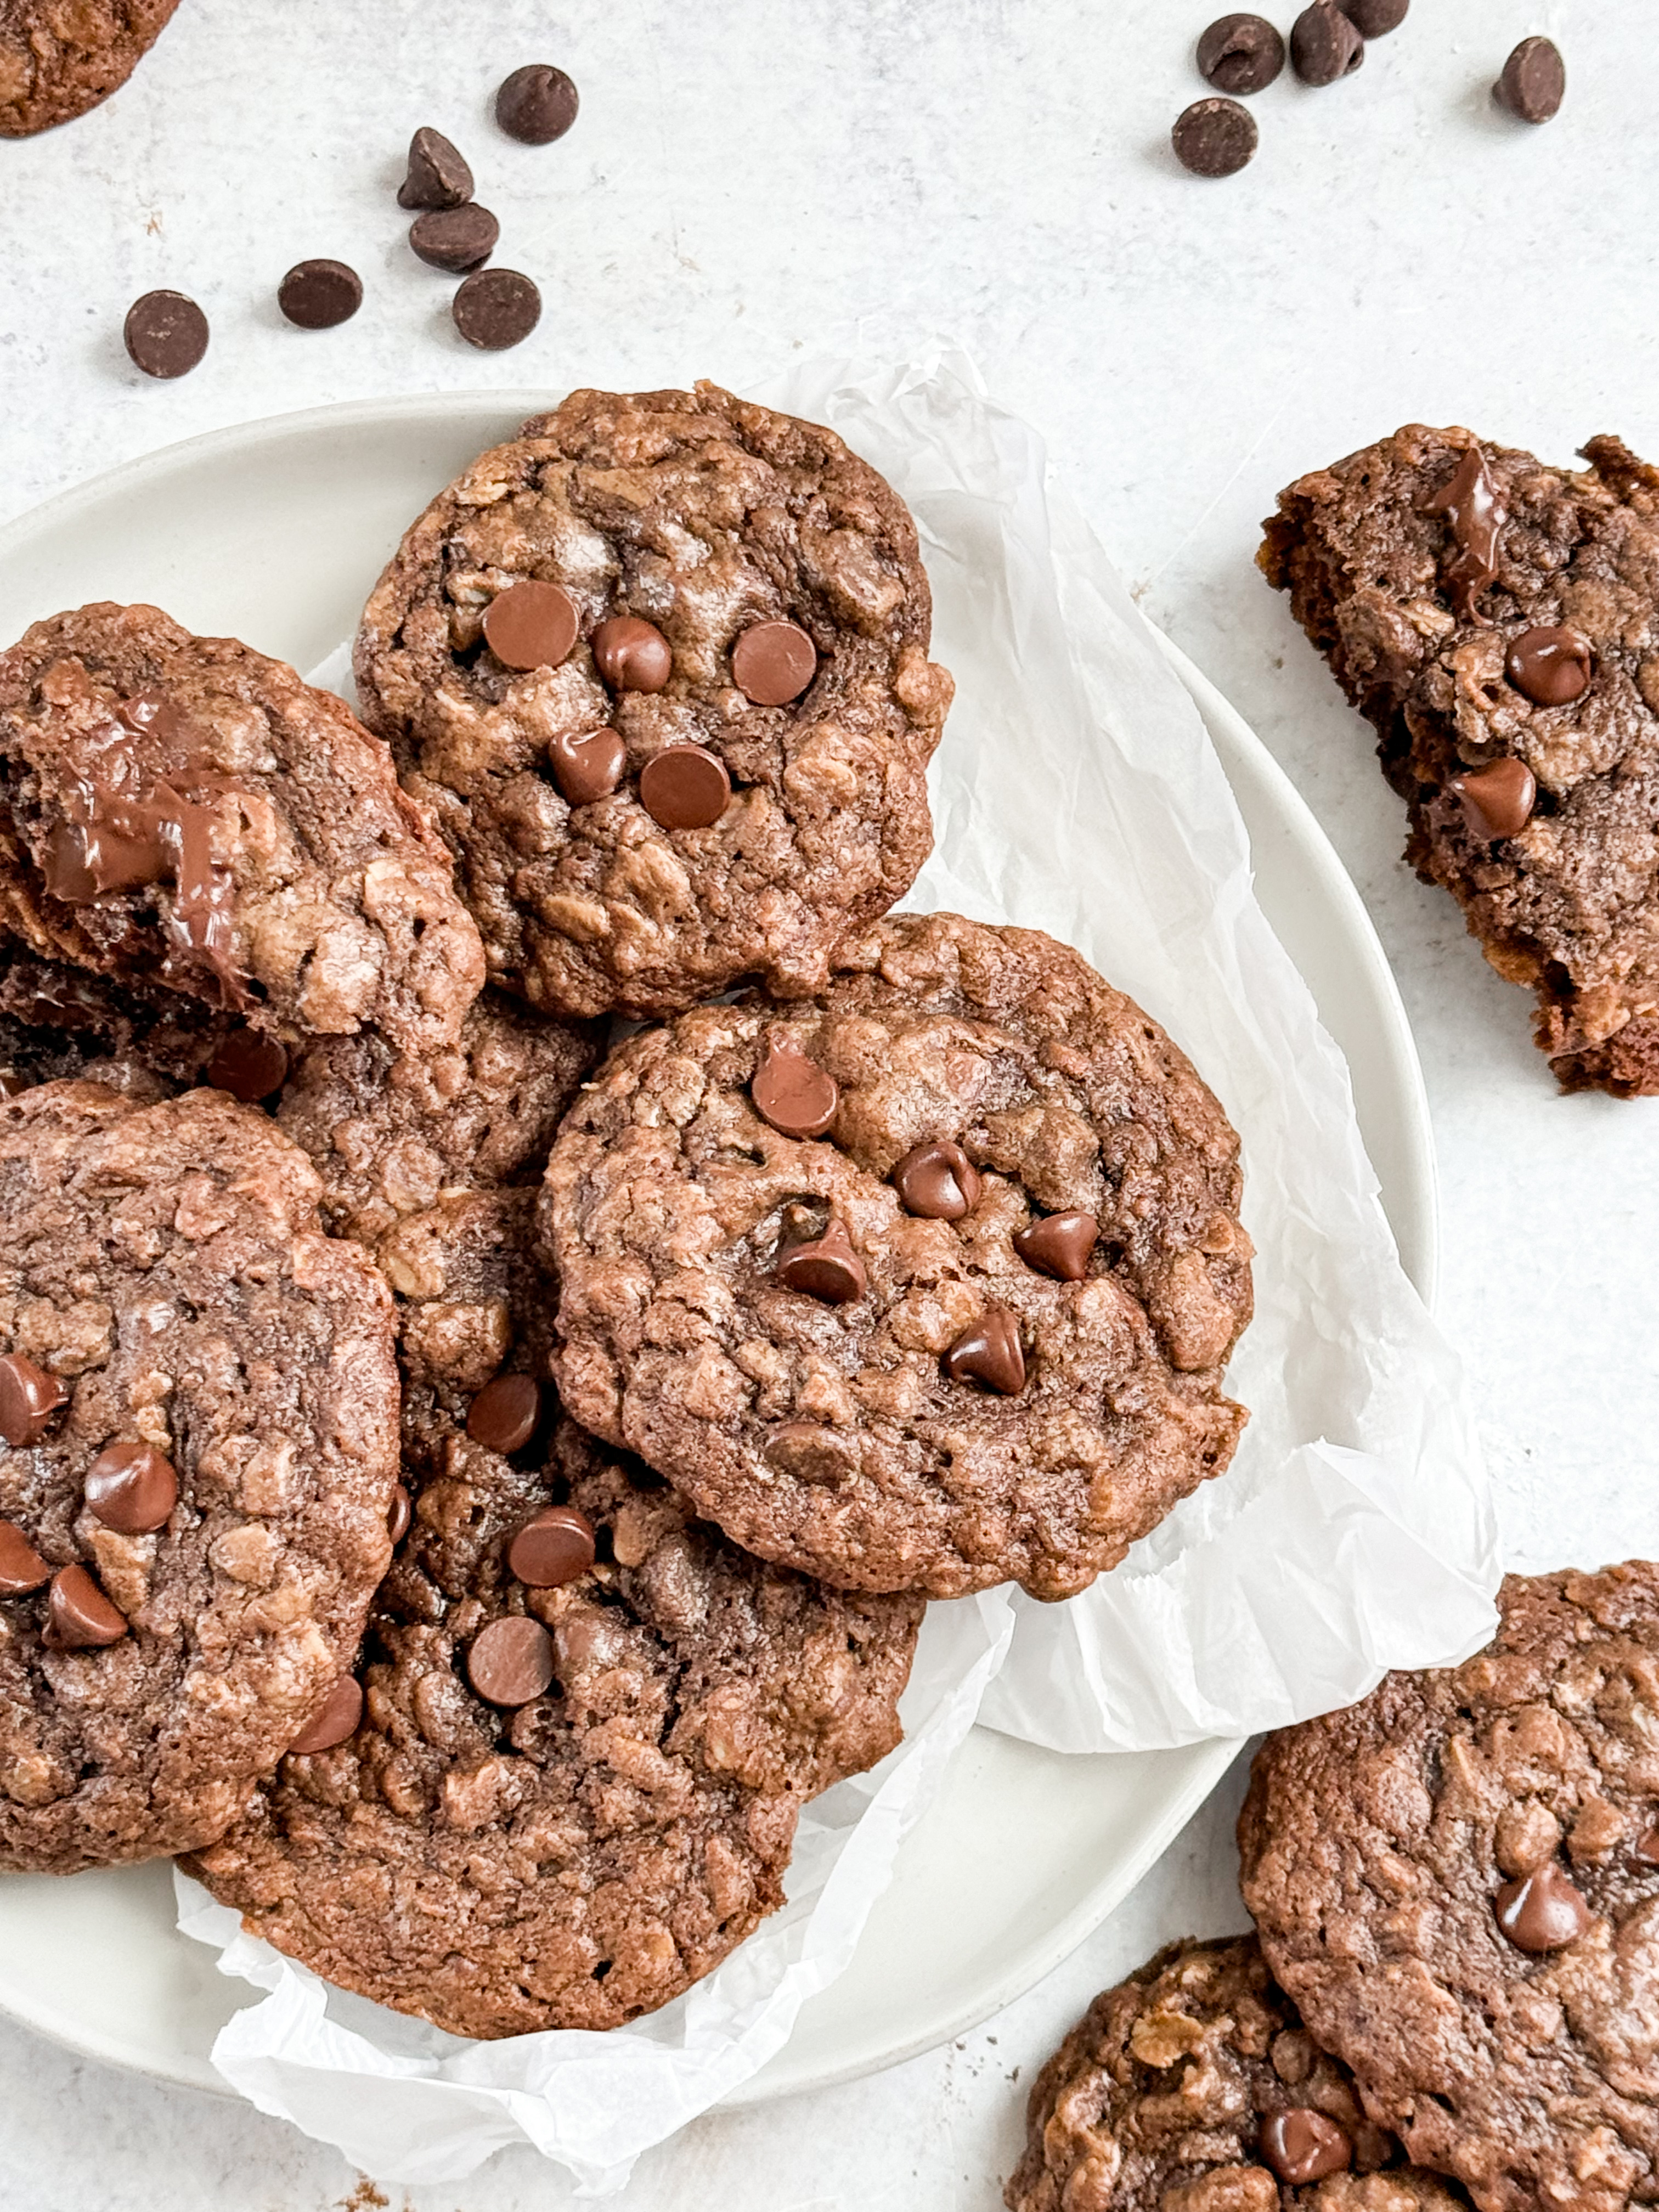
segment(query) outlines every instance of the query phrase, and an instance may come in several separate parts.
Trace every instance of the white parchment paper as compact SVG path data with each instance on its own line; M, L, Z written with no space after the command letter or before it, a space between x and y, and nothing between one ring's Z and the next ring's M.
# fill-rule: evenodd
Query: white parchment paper
M1357 1699L1386 1668L1462 1658L1489 1637L1500 1565L1493 1511L1456 1362L1401 1268L1356 1126L1345 1064L1254 899L1245 830L1201 720L1099 546L1053 485L1036 434L986 399L969 364L949 358L897 369L807 362L758 397L834 426L893 482L916 514L936 598L935 648L959 687L933 777L938 848L908 903L1043 928L1073 945L1169 1028L1218 1092L1244 1141L1247 1224L1257 1245L1256 1316L1229 1373L1253 1418L1230 1472L1179 1507L1117 1571L1059 1607L1002 1591L930 1610L905 1710L908 1740L875 1774L833 1790L805 1814L787 1908L700 1986L654 2017L608 2034L557 2033L472 2045L342 1994L241 1931L236 1917L179 1876L180 1928L221 1949L220 1967L270 1992L222 2030L212 2057L234 2087L386 2180L455 2179L507 2142L530 2141L596 2194L622 2185L633 2160L754 2074L787 2039L803 2001L843 1971L899 1845L975 1718L1062 1752L1146 1748L1254 1732ZM343 652L315 678L350 691Z

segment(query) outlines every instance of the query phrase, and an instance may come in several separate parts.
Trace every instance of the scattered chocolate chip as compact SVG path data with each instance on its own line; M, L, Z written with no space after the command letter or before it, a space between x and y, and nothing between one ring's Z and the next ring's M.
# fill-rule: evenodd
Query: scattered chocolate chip
M1480 447L1470 446L1447 485L1424 503L1424 513L1447 515L1457 551L1444 572L1447 586L1465 619L1479 620L1475 604L1480 595L1495 580L1507 510Z
M128 1624L84 1567L77 1564L60 1569L52 1579L46 1638L53 1648L63 1650L100 1648L114 1644L128 1632Z
M817 657L811 638L801 627L789 621L775 620L754 623L740 635L732 650L732 668L734 683L753 704L780 707L796 700L807 689L816 674Z
M475 186L471 167L450 140L436 131L424 126L416 131L410 142L406 177L397 195L398 205L406 210L449 209L471 200Z
M949 1140L923 1143L913 1148L895 1166L890 1176L907 1212L921 1218L955 1221L971 1212L979 1202L982 1187L980 1175L961 1146Z
M1388 34L1398 27L1408 13L1410 0L1340 0L1340 3L1363 38L1369 40Z
M551 740L547 751L557 787L569 807L588 805L613 793L621 782L626 766L626 746L619 732L607 727L583 737L561 732Z
M1552 118L1562 106L1565 88L1565 64L1558 47L1547 37L1531 36L1522 40L1510 53L1493 88L1494 100L1515 116L1530 124L1541 124Z
M1505 659L1509 681L1534 704L1556 708L1572 703L1589 688L1595 670L1591 645L1579 634L1567 626L1552 625L1529 629L1511 643Z
M554 1675L554 1649L551 1638L540 1622L528 1616L507 1615L491 1622L473 1639L466 1656L467 1674L476 1692L488 1702L503 1707L519 1707L529 1703L546 1691Z
M1553 1860L1527 1876L1504 1883L1496 1893L1494 1909L1499 1929L1516 1948L1536 1955L1563 1948L1580 1937L1590 1925L1591 1915L1583 1898L1558 1863Z
M361 279L349 265L337 260L322 258L304 261L288 270L278 289L278 305L286 319L299 327L313 331L336 326L352 318L362 302L363 289Z
M576 1580L593 1565L596 1554L595 1531L588 1517L577 1509L565 1504L545 1510L520 1528L508 1546L507 1562L510 1571L522 1583L532 1588L558 1588Z
M1290 53L1294 73L1305 83L1316 87L1328 86L1361 67L1364 58L1364 41L1354 24L1332 0L1316 0L1297 17L1291 33Z
M1097 1218L1081 1211L1066 1211L1037 1219L1014 1236L1013 1243L1019 1256L1034 1269L1066 1282L1085 1280L1099 1231Z
M498 268L477 271L466 278L458 289L452 307L453 318L461 337L477 349L489 350L505 349L520 343L534 331L541 316L541 297L536 284L521 272Z
M775 1270L775 1278L787 1288L829 1304L843 1304L863 1297L867 1289L867 1272L853 1248L847 1229L839 1219L830 1219L821 1238L793 1245L781 1257Z
M517 1451L530 1441L540 1418L542 1401L541 1386L534 1376L521 1372L497 1376L471 1401L466 1425L468 1437L487 1449L505 1455Z
M1516 836L1530 819L1536 799L1536 784L1532 771L1519 759L1504 758L1453 779L1449 787L1461 800L1472 833L1478 838L1489 842Z
M631 615L608 617L596 627L590 642L594 661L603 679L611 688L655 695L665 689L672 673L673 656L668 640L654 624Z
M405 1485L398 1484L394 1489L387 1516L388 1533L394 1547L402 1542L412 1524L413 1510L410 1495Z
M0 1439L17 1449L35 1444L45 1432L52 1413L67 1402L69 1393L63 1384L22 1353L0 1355Z
M506 587L493 599L483 615L483 635L491 650L505 666L520 672L562 664L574 647L580 630L580 616L574 599L562 585L537 580L521 580Z
M365 1698L361 1684L350 1674L339 1677L301 1732L288 1747L288 1755L304 1755L323 1752L346 1741L355 1733L362 1719Z
M1221 93L1234 96L1257 93L1276 80L1286 60L1285 42L1277 29L1260 15L1237 13L1222 16L1210 25L1199 40L1196 59L1200 73Z
M418 258L429 265L457 274L479 267L492 253L499 240L500 226L494 214L474 202L453 208L430 210L417 216L409 232L409 244Z
M952 1381L976 1381L999 1395L1012 1395L1023 1389L1027 1375L1017 1317L1005 1306L993 1304L951 1344L944 1358L945 1370Z
M1289 2186L1300 2186L1347 2168L1352 2160L1352 2145L1343 2128L1322 2113L1309 2108L1295 2108L1271 2114L1261 2125L1260 2142L1262 2158L1276 2176Z
M193 301L173 290L160 289L143 295L130 307L124 325L124 341L130 358L143 373L155 379L170 380L183 376L198 366L207 350L210 330L205 314Z
M37 1589L47 1582L52 1571L50 1565L33 1547L21 1530L12 1522L0 1519L0 1598L18 1595Z
M830 1127L839 1104L839 1089L834 1079L786 1037L771 1042L750 1086L752 1101L763 1118L781 1135L810 1139L822 1135Z
M641 803L659 825L672 830L702 830L720 821L731 799L730 775L719 757L698 744L682 743L668 745L647 763L640 775L638 787Z
M1231 99L1212 97L1194 102L1179 116L1172 128L1171 143L1177 160L1189 173L1208 179L1232 175L1243 168L1255 154L1259 135L1255 120L1243 106Z
M84 1495L87 1506L102 1524L121 1533L131 1534L151 1533L166 1525L178 1500L178 1479L172 1462L153 1447L139 1442L118 1442L105 1447L94 1460L85 1479Z
M254 1103L274 1094L286 1080L289 1064L287 1051L278 1041L256 1030L244 1027L230 1033L217 1048L205 1071L206 1081L246 1103Z
M550 64L531 64L513 71L498 88L495 112L499 126L509 136L525 143L539 145L555 142L567 133L578 116L579 99L575 84L564 71Z

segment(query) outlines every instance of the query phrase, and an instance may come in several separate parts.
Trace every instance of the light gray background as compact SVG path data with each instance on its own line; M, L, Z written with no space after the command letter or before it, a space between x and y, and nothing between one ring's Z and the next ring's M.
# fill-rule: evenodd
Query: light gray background
M1659 1106L1559 1097L1528 1040L1527 1001L1481 963L1451 906L1401 867L1399 811L1371 766L1370 740L1251 567L1258 521L1284 482L1411 419L1462 422L1559 461L1602 429L1659 453L1653 134L1659 64L1647 8L1540 0L1422 0L1352 80L1313 93L1286 77L1255 101L1263 146L1247 173L1219 184L1188 179L1167 152L1168 123L1202 88L1189 58L1212 0L634 0L556 12L525 0L189 0L131 86L94 116L33 142L0 144L0 518L126 458L209 428L339 398L455 386L756 381L804 346L912 351L945 334L969 346L994 392L1029 417L1148 611L1225 690L1297 779L1358 882L1398 973L1427 1073L1443 1179L1442 1320L1466 1351L1516 1565L1542 1567L1654 1549ZM1234 1779L1124 1908L1049 1982L967 2042L845 2089L701 2125L641 2166L623 2212L714 2204L744 2212L991 2212L1016 2148L1024 2082L1090 1995L1173 1934L1232 1925ZM0 2024L0 2200L10 2212L322 2212L354 2185L340 2159L246 2110L88 2066ZM547 302L540 330L514 353L473 354L447 323L448 282L411 260L392 195L409 131L424 122L459 141L503 228L500 261L535 275ZM191 292L213 320L213 349L189 380L154 386L128 368L118 339L125 304L156 284ZM487 100L508 68L556 60L580 86L581 118L562 144L527 150L494 131ZM1494 112L1486 87L1516 40L1552 32L1568 58L1568 105L1536 131ZM357 319L331 334L290 331L273 305L281 272L313 253L350 260L368 289ZM464 2185L413 2192L417 2212L528 2212L566 2199L529 2154L507 2156Z

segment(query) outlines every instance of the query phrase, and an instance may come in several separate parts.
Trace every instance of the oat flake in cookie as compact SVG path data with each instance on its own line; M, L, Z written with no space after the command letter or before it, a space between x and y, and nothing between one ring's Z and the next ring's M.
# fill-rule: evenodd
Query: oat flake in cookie
M97 105L124 84L173 14L179 0L0 0L0 137L25 137L71 119Z
M94 1083L51 1083L0 1106L0 1866L61 1872L186 1849L221 1832L348 1667L389 1550L386 1517L398 1470L398 1389L390 1298L364 1253L320 1234L317 1179L303 1155L258 1114L211 1091L143 1106Z
M411 527L366 609L355 660L364 713L451 841L495 979L556 1013L670 1013L757 975L785 996L822 988L836 942L904 894L932 846L925 775L951 697L951 678L927 659L932 604L911 517L892 489L832 433L703 386L625 398L582 391L476 462Z
M1289 1998L1273 1983L1255 1938L1172 1943L1122 1984L1102 1994L1041 2073L1029 2099L1027 2151L1004 2192L1009 2212L1453 2212L1468 2202L1455 2184L1407 2162L1398 2141L1366 2118L1347 2070L1316 2048Z
M478 934L456 895L447 852L396 783L387 756L337 698L304 685L291 669L233 641L192 637L155 608L100 604L37 624L0 659L0 919L32 950L123 981L163 982L214 1007L242 1013L283 1038L350 1033L370 1023L405 1050L453 1044L484 976Z
M1259 1754L1240 1825L1243 1889L1268 1960L1316 2037L1352 2067L1372 2117L1399 2131L1413 2157L1460 2177L1485 2212L1531 2212L1542 2203L1608 2212L1659 2196L1659 1760L1653 1715L1659 1700L1659 1567L1637 1562L1601 1572L1509 1578L1499 1595L1500 1629L1489 1648L1456 1669L1392 1674L1357 1707L1271 1735Z
M1246 1416L1220 1389L1226 1358L1250 1313L1249 1243L1239 1223L1238 1140L1213 1097L1160 1027L1053 939L944 915L888 917L846 947L829 993L804 1006L750 999L696 1011L622 1045L586 1088L556 1141L543 1198L543 1230L561 1281L559 1378L570 1411L590 1429L638 1452L746 1548L848 1587L954 1595L1013 1578L1047 1599L1080 1590L1230 1457Z

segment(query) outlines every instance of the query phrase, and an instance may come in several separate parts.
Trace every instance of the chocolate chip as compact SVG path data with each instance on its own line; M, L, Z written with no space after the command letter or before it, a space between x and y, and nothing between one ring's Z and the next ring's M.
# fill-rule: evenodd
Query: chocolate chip
M491 600L483 617L483 635L491 650L506 667L520 672L560 665L574 648L580 631L580 614L571 594L559 584L536 580L522 580L506 587Z
M1369 40L1388 34L1398 27L1408 12L1410 0L1339 0L1344 11L1364 38Z
M127 1534L151 1533L166 1525L178 1500L178 1479L172 1462L154 1448L140 1442L118 1442L105 1447L94 1460L84 1481L85 1504L103 1525Z
M1197 67L1205 79L1224 94L1237 95L1255 94L1273 82L1282 71L1286 56L1284 40L1275 27L1257 14L1237 13L1224 15L1211 24L1200 39L1197 49Z
M1505 665L1509 681L1534 704L1556 708L1572 703L1589 687L1594 670L1594 655L1589 642L1576 631L1564 625L1534 627L1521 635L1509 647Z
M500 226L493 213L472 202L457 207L430 210L419 215L410 227L409 242L416 257L427 264L457 274L479 267L492 253L499 240Z
M993 1304L951 1344L944 1358L945 1370L952 1381L976 1381L999 1395L1012 1395L1023 1389L1027 1375L1017 1317L1005 1306Z
M129 1625L84 1567L77 1564L59 1570L51 1583L46 1640L56 1650L100 1648L114 1644L127 1633Z
M640 803L660 826L672 830L702 830L720 821L731 798L730 775L718 757L699 744L684 743L668 745L647 762L638 780Z
M541 1415L541 1387L534 1376L522 1373L497 1376L471 1400L465 1426L470 1438L489 1449L506 1455L520 1449L530 1441Z
M565 71L549 64L532 64L516 70L502 82L496 94L495 115L499 126L509 136L525 143L539 145L552 143L568 132L576 118L579 105L577 88Z
M69 1393L63 1384L22 1353L0 1355L0 1438L16 1449L30 1447L40 1439L53 1413L68 1401Z
M14 1596L32 1591L44 1585L52 1575L51 1565L34 1551L21 1529L10 1521L0 1519L0 1597Z
M465 1656L469 1678L476 1692L489 1703L505 1707L523 1706L544 1692L554 1678L554 1648L551 1638L540 1622L527 1616L508 1615L490 1623L473 1640Z
M1037 1219L1014 1236L1013 1243L1019 1256L1034 1269L1066 1282L1085 1280L1099 1231L1097 1218L1080 1211L1066 1211Z
M1468 620L1479 620L1475 605L1479 597L1496 579L1507 508L1480 447L1468 447L1454 475L1442 489L1423 504L1425 514L1447 515L1456 551L1445 571L1445 581L1461 614Z
M407 210L449 209L471 200L475 186L471 167L450 140L436 131L424 126L416 131L410 142L406 177L397 195L398 205Z
M1322 2112L1309 2108L1293 2108L1269 2115L1261 2126L1260 2140L1262 2158L1276 2176L1289 2186L1300 2186L1349 2167L1352 2159L1352 2142L1341 2127Z
M732 677L738 687L752 703L765 706L781 706L793 702L806 690L816 673L817 655L811 636L793 622L778 620L757 623L740 634L731 653Z
M594 660L601 677L611 688L653 694L664 690L672 674L672 650L666 637L653 623L634 616L616 616L599 623L590 641Z
M577 1579L592 1566L596 1556L595 1531L586 1516L575 1507L562 1505L544 1510L519 1529L508 1547L507 1563L511 1571L522 1583L533 1588L559 1588Z
M762 1117L779 1133L789 1137L808 1139L822 1136L830 1127L839 1105L839 1089L834 1079L786 1037L772 1041L750 1084L750 1097Z
M1171 141L1176 157L1190 173L1206 178L1222 178L1243 170L1256 152L1259 134L1254 118L1235 100L1218 97L1199 100L1181 113L1172 128Z
M1590 1925L1591 1915L1584 1899L1557 1863L1552 1860L1528 1875L1501 1885L1495 1894L1494 1909L1499 1929L1519 1949L1535 1955L1563 1948L1580 1937Z
M981 1176L960 1146L949 1140L923 1143L913 1148L895 1166L890 1176L907 1212L921 1218L956 1221L972 1212L978 1203L982 1189Z
M1316 0L1297 17L1291 33L1290 52L1293 70L1304 82L1315 87L1327 86L1360 68L1364 58L1364 42L1354 24L1332 0Z
M288 271L278 288L278 305L286 319L297 326L312 331L336 326L352 318L362 302L363 289L361 279L349 265L335 259L318 258L300 263Z
M1493 98L1516 117L1530 124L1541 124L1552 118L1562 106L1565 88L1565 64L1559 50L1546 36L1529 36L1520 42L1509 57L1493 88Z
M1531 771L1519 759L1505 758L1450 780L1449 787L1462 802L1471 832L1477 839L1490 842L1516 836L1531 817L1536 798L1536 781Z
M288 1052L278 1041L252 1029L242 1028L231 1032L218 1047L205 1070L206 1082L246 1103L253 1103L276 1093L286 1079L289 1066Z
M124 325L125 346L134 364L147 375L165 380L181 377L199 364L209 345L209 327L205 315L194 301L176 291L163 289L143 295L129 309Z
M541 317L541 295L533 282L521 272L500 268L478 271L465 279L456 292L451 310L459 333L468 343L480 349L498 350L518 345L534 331Z
M843 1223L832 1218L820 1238L794 1245L781 1256L775 1270L775 1278L789 1289L832 1304L846 1304L863 1297L867 1288L867 1273L853 1248Z
M301 1732L288 1747L288 1755L307 1755L331 1748L349 1739L356 1732L363 1713L364 1696L361 1684L349 1674L339 1677Z
M561 731L550 742L547 752L556 785L570 807L591 804L612 793L620 784L626 767L626 746L619 732L609 727L581 737Z
M412 1524L413 1510L410 1495L406 1486L400 1483L394 1489L387 1515L388 1533L394 1547L402 1542Z

